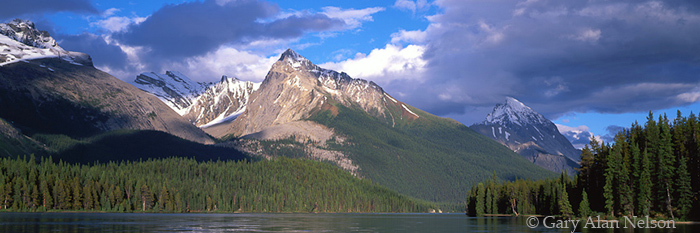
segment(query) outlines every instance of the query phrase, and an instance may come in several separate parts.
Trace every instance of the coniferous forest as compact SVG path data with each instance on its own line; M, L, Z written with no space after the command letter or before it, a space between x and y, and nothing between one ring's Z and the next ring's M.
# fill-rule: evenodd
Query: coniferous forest
M648 216L664 219L700 219L700 204L696 195L700 190L700 120L692 113L687 117L683 117L679 111L676 118L670 121L665 114L656 118L651 112L643 125L636 123L616 134L614 142L601 144L592 138L591 143L583 148L581 158L581 166L576 177L571 178L562 174L559 178L535 181L521 180L501 182L493 178L478 184L471 189L466 200L467 211L471 215L481 216L487 214L526 214L559 215L566 217L599 215L617 219L622 216Z
M74 165L42 158L38 161L32 155L28 158L0 158L0 210L13 211L90 211L113 212L426 212L431 208L436 208L434 204L409 198L364 179L360 179L340 169L325 163L307 160L282 158L260 161L217 161L201 162L184 158L150 159L146 161L97 163L92 165Z

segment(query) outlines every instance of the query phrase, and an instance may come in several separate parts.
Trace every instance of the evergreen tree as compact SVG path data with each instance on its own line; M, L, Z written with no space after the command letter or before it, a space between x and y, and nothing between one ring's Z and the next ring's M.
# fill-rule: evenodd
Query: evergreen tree
M673 218L674 218L673 212L672 199L671 195L673 192L671 183L673 183L675 159L673 152L672 139L668 122L665 115L659 119L660 132L660 136L658 152L658 171L657 175L658 185L657 194L662 200L659 210L663 210Z
M692 203L693 194L691 185L690 174L689 176L686 160L683 156L679 159L677 185L676 191L678 192L678 199L677 203L678 209L678 218L685 219L690 210Z
M483 216L485 212L485 194L484 187L483 183L479 183L477 186L476 204L476 208L475 208L477 217L478 216Z
M492 195L491 188L487 188L486 194L485 207L485 213L489 214L493 214L492 207Z
M583 218L585 218L592 215L592 211L590 208L589 200L588 199L588 195L585 190L583 190L582 195L582 199L579 205L579 216Z
M565 184L560 185L560 193L558 201L559 210L561 211L561 215L565 217L566 218L571 218L573 215L573 211L570 203L568 194L567 189Z

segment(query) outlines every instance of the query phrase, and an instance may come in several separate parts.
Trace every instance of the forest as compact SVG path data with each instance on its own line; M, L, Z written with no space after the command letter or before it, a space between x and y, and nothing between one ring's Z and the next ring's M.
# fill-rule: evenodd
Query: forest
M581 166L576 176L572 178L563 174L557 178L535 181L531 180L499 181L495 177L475 185L470 191L465 202L468 214L478 216L493 214L527 214L558 215L569 218L599 215L609 218L619 218L623 216L649 216L662 219L700 220L700 208L696 195L700 190L700 120L692 113L684 118L679 110L676 118L671 121L666 115L659 115L658 119L650 112L643 126L636 122L629 127L615 134L614 142L601 144L592 137L590 144L583 148L581 156Z
M373 183L366 179L361 179L327 163L301 159L278 158L260 161L198 161L187 158L161 158L142 161L130 161L87 164L71 164L61 161L55 162L48 158L25 157L21 158L0 158L0 211L67 211L122 212L334 212L424 212L438 208L435 204L413 199Z

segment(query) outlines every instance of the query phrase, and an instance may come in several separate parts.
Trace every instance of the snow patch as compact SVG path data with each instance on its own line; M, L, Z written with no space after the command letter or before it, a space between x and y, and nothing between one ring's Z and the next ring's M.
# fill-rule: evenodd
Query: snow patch
M417 117L419 117L419 116L406 107L404 104L401 104L402 107L411 114Z
M392 101L392 102L397 103L397 100L393 98L386 93L383 94Z
M237 111L227 116L223 115L225 114L223 113L213 120L208 123L201 126L199 127L202 128L207 128L221 123L228 122L235 120L238 116L245 112L247 106L243 106Z

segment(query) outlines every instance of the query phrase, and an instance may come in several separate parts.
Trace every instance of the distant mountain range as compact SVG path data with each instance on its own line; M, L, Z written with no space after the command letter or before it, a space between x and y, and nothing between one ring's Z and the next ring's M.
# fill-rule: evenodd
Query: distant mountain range
M497 141L523 156L532 162L548 170L559 173L566 171L571 175L575 174L575 169L579 167L580 157L581 151L573 147L570 141L563 135L559 131L556 125L515 98L507 97L505 103L495 106L492 113L488 114L485 121L469 126L474 130Z
M417 198L436 201L463 201L465 193L476 183L495 175L504 180L523 178L539 179L557 175L533 164L510 149L453 120L435 116L400 101L372 82L353 78L344 73L322 68L290 49L284 52L270 70L261 84L224 77L217 83L198 83L177 72L140 74L130 85L94 68L88 55L63 51L46 32L38 32L30 21L14 21L0 28L11 29L0 36L0 48L4 61L0 66L0 150L6 155L39 152L69 161L82 162L141 159L150 157L187 156L203 159L273 158L280 156L325 161L342 168L355 175ZM515 131L508 131L510 140L517 139ZM543 132L540 142L552 136ZM543 125L539 130L548 130Z

